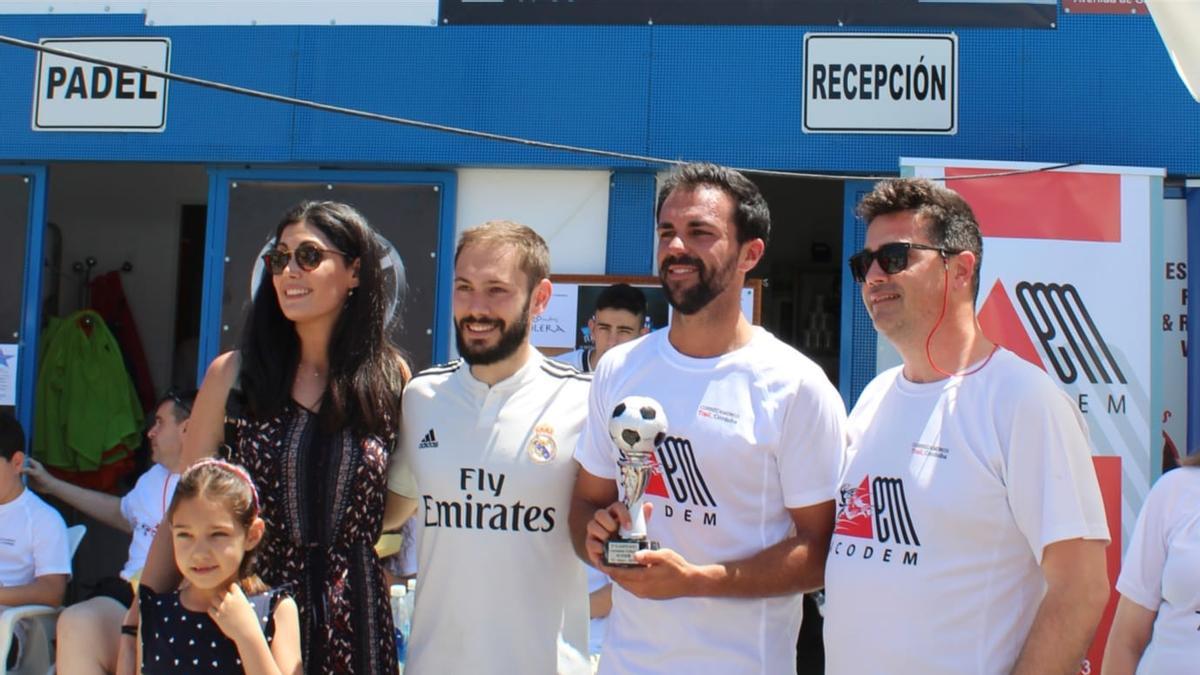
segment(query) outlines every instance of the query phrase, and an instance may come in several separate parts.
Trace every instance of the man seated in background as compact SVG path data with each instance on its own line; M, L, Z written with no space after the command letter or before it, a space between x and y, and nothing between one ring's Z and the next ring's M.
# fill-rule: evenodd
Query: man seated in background
M115 673L123 617L132 601L130 581L140 572L157 528L170 501L179 478L182 440L194 400L194 392L179 394L170 392L157 404L153 426L146 433L154 464L140 477L132 490L122 498L80 487L54 477L36 460L31 459L25 471L34 489L63 501L94 519L132 536L127 560L118 577L106 577L97 583L89 599L66 608L58 620L57 670L64 675Z
M6 413L0 413L0 611L7 607L34 604L56 606L61 604L71 570L71 563L65 523L57 511L24 487L21 478L22 468L25 461L25 435L18 421ZM5 659L7 669L14 669L20 660L23 628L18 623L12 647L7 655L0 654L0 659Z

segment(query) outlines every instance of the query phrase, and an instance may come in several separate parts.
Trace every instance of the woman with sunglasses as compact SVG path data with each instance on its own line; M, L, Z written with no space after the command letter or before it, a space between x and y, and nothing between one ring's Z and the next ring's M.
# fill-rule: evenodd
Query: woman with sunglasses
M303 662L308 673L396 673L394 633L381 565L373 550L384 520L388 456L398 430L400 395L411 372L390 337L391 293L385 290L384 246L362 216L350 206L333 202L305 202L288 211L277 227L243 332L240 350L219 356L210 366L198 396L184 450L184 461L191 463L221 448L225 459L246 466L261 491L262 513L271 533L259 555L260 576L270 587L289 585L300 610ZM170 550L165 538L153 571L157 588L172 588L179 578L170 572Z

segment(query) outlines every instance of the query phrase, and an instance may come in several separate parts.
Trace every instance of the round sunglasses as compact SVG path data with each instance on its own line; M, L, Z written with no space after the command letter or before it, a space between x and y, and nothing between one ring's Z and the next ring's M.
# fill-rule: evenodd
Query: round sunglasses
M865 249L851 256L848 260L849 267L855 281L860 284L864 283L872 263L878 260L881 270L886 274L895 274L907 268L911 249L938 251L943 258L960 252L940 247L908 242L893 242L882 245L875 251Z
M337 250L321 248L309 242L304 242L293 251L277 249L271 249L261 257L263 261L273 275L280 275L285 271L293 255L301 270L308 272L315 270L325 258L326 254L334 254L346 257L345 253Z

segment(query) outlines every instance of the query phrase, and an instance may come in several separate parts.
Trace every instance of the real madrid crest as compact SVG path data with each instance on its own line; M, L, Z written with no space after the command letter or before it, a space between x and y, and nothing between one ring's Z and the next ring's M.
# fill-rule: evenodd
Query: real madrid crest
M554 460L557 455L557 445L553 435L553 427L546 424L539 424L534 428L534 432L527 449L530 458L536 463L542 464Z

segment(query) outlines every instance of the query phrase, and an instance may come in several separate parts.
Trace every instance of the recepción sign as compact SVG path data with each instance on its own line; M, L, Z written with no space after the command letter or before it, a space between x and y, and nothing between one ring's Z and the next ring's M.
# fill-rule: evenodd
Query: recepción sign
M804 48L804 105L803 130L807 133L850 133L955 134L957 130L958 60L956 35L925 35L838 33L805 35Z
M34 105L32 125L35 131L160 132L165 130L168 81L127 68L113 67L47 53L40 52L35 80ZM39 41L43 45L119 63L165 71L170 67L170 41L165 38L53 38Z

